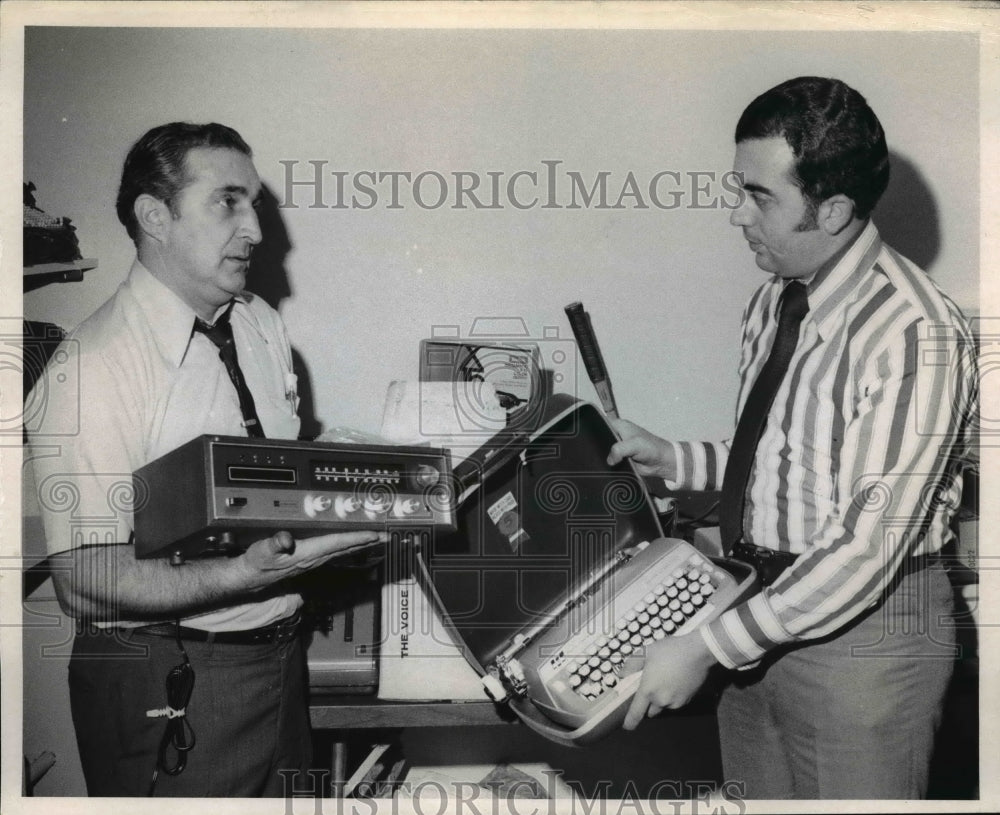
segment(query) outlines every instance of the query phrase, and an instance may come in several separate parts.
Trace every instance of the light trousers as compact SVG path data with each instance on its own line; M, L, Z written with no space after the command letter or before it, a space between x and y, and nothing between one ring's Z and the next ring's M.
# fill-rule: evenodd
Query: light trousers
M734 681L723 690L718 713L724 780L741 784L747 799L917 799L925 797L935 735L956 656L952 589L946 572L937 565L906 574L879 606L832 637L792 648L752 670L734 673Z

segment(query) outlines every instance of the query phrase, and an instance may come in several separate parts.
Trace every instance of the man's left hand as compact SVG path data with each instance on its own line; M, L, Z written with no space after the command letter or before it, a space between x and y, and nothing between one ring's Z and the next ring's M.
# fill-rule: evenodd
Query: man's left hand
M623 726L627 730L635 729L644 717L657 715L665 708L675 709L687 704L704 682L710 669L717 661L697 631L690 634L656 641L646 646L646 655L639 687L632 701Z

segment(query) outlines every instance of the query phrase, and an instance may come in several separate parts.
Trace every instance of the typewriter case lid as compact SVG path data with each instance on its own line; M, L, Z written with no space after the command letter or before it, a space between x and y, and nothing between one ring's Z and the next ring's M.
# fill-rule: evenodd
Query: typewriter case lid
M433 536L421 549L422 566L448 626L466 648L466 655L484 674L497 657L516 644L524 632L541 624L613 562L618 552L664 535L644 482L629 460L610 468L605 459L618 437L597 406L562 395L551 397L541 425L533 431L501 433L453 469L462 490L457 509L457 532Z

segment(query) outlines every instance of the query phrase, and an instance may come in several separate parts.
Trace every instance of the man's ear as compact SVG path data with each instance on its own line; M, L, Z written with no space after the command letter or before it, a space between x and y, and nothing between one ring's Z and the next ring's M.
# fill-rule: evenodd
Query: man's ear
M174 219L166 203L148 194L142 194L137 197L134 203L133 209L139 229L148 237L159 242L164 242L170 222Z
M855 208L853 200L845 195L841 194L836 194L824 200L819 207L817 218L819 226L831 236L837 235L853 221Z

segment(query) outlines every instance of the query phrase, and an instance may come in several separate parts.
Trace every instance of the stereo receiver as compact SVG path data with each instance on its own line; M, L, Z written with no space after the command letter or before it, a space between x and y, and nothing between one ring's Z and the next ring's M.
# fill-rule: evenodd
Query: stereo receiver
M239 554L255 541L285 529L297 537L352 530L412 529L454 531L454 492L449 451L442 448L295 441L228 436L202 435L137 470L132 476L135 491L134 536L136 558L170 557L175 564L191 558Z

